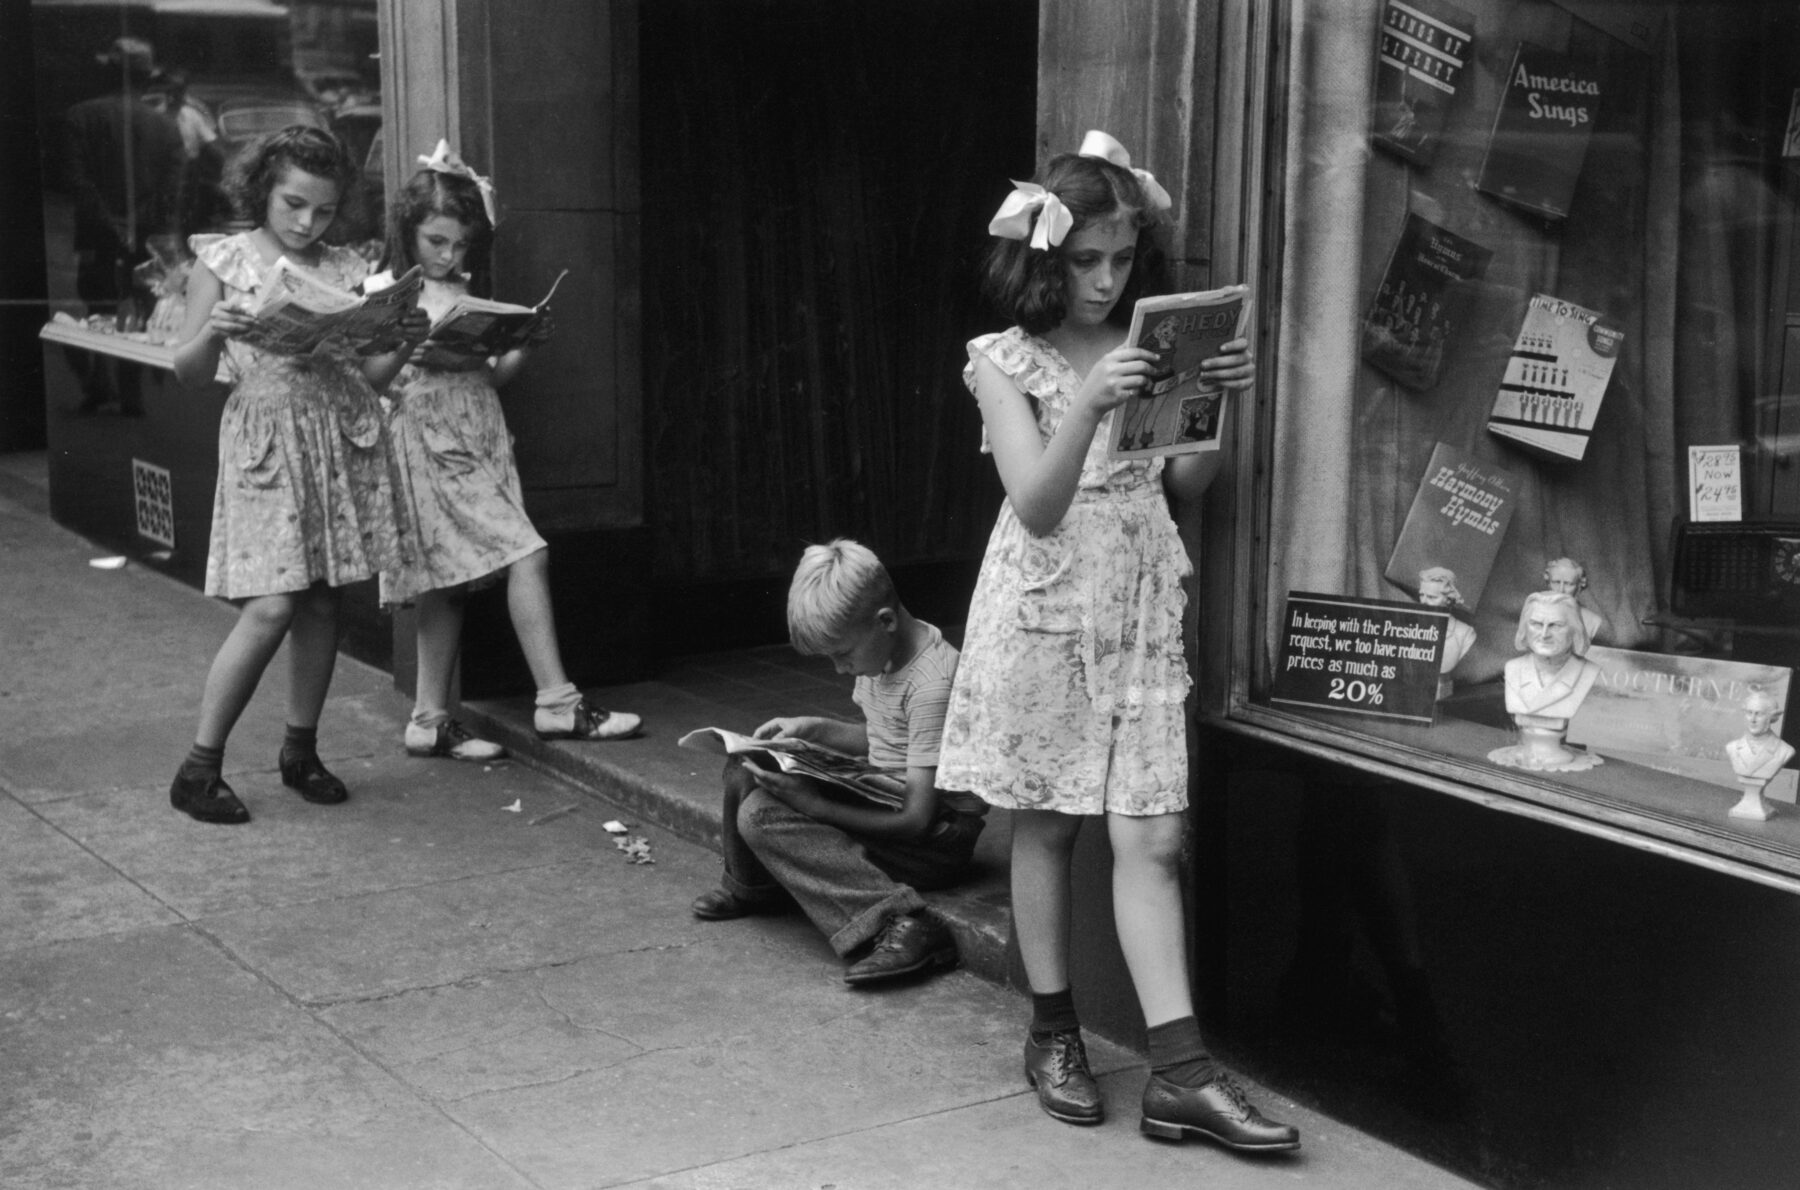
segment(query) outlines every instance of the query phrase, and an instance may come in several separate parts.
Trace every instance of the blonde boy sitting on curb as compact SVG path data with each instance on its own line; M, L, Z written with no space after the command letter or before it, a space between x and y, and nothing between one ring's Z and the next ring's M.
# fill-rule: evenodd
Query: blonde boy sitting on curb
M697 897L691 909L699 919L722 920L781 910L796 902L846 960L845 982L859 987L919 972L952 968L959 958L948 927L927 911L919 890L941 889L964 880L987 806L972 795L937 790L935 779L942 726L958 654L936 628L907 613L884 566L868 548L843 538L807 548L790 585L787 613L792 644L802 654L828 656L838 672L857 675L853 697L865 714L864 724L819 717L775 718L755 729L756 738L797 737L845 753L864 755L878 768L904 774L906 795L899 812L838 800L808 777L763 770L733 757L724 768L722 886Z

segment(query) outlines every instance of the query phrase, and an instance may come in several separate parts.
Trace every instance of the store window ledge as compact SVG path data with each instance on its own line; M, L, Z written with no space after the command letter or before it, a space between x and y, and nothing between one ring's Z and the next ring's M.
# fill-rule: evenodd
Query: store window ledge
M1485 760L1490 751L1516 742L1514 731L1484 723L1444 716L1434 728L1322 712L1305 715L1245 702L1226 717L1205 716L1209 726L1404 783L1442 792L1495 809L1522 815L1787 891L1800 893L1800 808L1778 803L1770 820L1757 822L1727 816L1740 792L1615 759L1588 771L1561 779L1504 768Z
M127 333L110 333L94 330L76 321L59 317L45 324L39 333L39 338L47 342L89 350L173 372L175 348L150 342L145 338Z

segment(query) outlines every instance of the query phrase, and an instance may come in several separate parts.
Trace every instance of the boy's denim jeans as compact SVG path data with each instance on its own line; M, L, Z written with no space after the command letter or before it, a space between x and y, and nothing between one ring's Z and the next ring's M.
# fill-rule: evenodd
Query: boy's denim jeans
M926 839L905 842L858 836L812 818L761 791L736 759L725 764L722 832L724 871L723 889L743 899L766 901L788 894L827 937L836 954L847 956L876 936L890 917L925 908L919 891L949 887L967 877L972 850L985 824L980 816L942 808Z

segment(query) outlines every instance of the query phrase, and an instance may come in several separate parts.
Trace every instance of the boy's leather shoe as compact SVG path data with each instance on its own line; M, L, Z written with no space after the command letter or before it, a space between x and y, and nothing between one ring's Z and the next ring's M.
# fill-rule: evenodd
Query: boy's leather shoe
M170 794L171 805L198 821L213 824L242 824L250 820L249 811L218 772L196 776L184 769L179 771L172 784Z
M906 914L890 918L875 939L869 954L848 968L844 976L845 983L854 986L884 981L923 970L951 969L957 965L959 958L954 938L942 923L927 914Z
M342 781L325 768L315 752L295 757L283 750L278 760L281 778L284 785L299 792L305 801L320 804L338 804L347 800L348 792Z
M787 902L782 898L752 899L739 896L720 886L702 894L692 902L691 911L694 917L704 920L731 920L751 915L780 913L787 908Z
M1040 1107L1053 1118L1076 1125L1100 1124L1104 1117L1104 1105L1099 1089L1090 1072L1084 1045L1078 1030L1054 1033L1042 1045L1028 1034L1024 1048L1024 1070L1027 1083L1036 1089Z
M1140 1126L1142 1133L1164 1139L1181 1140L1190 1135L1206 1138L1234 1150L1260 1152L1285 1151L1300 1147L1298 1129L1266 1119L1248 1100L1242 1088L1228 1075L1222 1074L1198 1087L1183 1087L1152 1074L1143 1092L1143 1115Z

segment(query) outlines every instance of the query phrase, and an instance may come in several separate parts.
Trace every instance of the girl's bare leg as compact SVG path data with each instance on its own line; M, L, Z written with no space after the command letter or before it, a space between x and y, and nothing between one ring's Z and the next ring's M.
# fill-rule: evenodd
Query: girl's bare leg
M1148 1027L1194 1015L1186 955L1187 942L1179 873L1184 823L1179 813L1144 817L1109 814L1106 819L1113 852L1113 896L1117 934Z
M339 640L339 611L341 596L338 589L319 584L297 594L290 630L290 675L287 721L291 727L317 728L334 672Z
M414 718L448 713L465 614L466 587L458 586L421 593L416 602L417 630Z
M1031 990L1040 993L1059 992L1069 987L1070 868L1073 851L1082 817L1053 811L1017 811L1012 815L1011 892L1015 932Z
M207 747L221 748L255 692L262 676L294 620L298 595L286 593L254 597L241 604L238 618L212 663L204 685L196 742Z
M522 650L536 686L540 691L565 685L568 681L560 653L548 583L548 549L540 549L512 564L508 579L507 595L509 612Z

